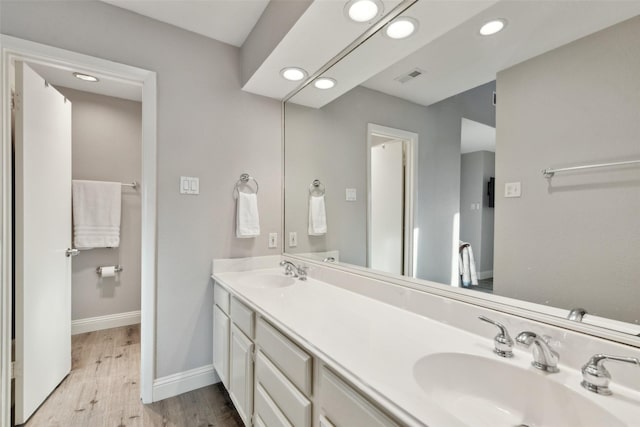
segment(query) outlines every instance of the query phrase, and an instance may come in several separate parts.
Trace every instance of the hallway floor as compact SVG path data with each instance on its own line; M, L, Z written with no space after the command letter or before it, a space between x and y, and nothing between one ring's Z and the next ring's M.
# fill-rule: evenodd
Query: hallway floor
M241 427L242 423L221 383L207 387L145 406L140 401L139 377L140 367L140 325L134 325L76 335L72 337L72 371L24 426L31 427L133 427L141 426L184 427Z

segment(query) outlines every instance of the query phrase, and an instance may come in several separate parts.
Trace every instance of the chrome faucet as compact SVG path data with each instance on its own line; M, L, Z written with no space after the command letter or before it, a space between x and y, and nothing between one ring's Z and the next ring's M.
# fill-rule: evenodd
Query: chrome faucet
M630 357L614 356L603 354L596 354L583 366L581 372L582 372L583 380L581 384L584 388L595 393L603 395L611 395L612 393L609 387L611 376L609 372L604 366L604 362L608 360L634 364L640 367L640 361L638 358Z
M285 271L285 275L290 276L294 276L292 277L297 278L302 281L307 280L307 267L303 266L297 266L293 263L287 260L280 261L280 266L284 267Z
M478 318L483 321L494 325L499 328L500 332L494 337L494 352L498 355L502 357L512 357L513 353L512 349L514 343L505 326L498 322L488 318L484 316L479 316Z
M529 331L523 331L516 338L516 343L528 348L533 344L534 346L532 351L533 355L533 359L532 366L543 371L550 373L560 372L557 366L559 359L559 354L551 348L547 338L538 335Z

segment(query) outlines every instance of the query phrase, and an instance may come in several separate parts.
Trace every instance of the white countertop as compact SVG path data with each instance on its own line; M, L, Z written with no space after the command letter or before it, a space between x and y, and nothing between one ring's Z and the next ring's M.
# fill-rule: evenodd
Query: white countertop
M279 288L255 286L261 275L282 275L282 268L213 274L213 278L249 306L350 381L358 388L400 420L408 425L422 425L455 427L467 425L429 401L413 376L413 367L418 360L429 354L448 352L464 353L495 359L504 363L535 371L530 365L532 352L514 349L514 358L504 360L493 353L493 333L482 337L393 306L311 278L305 282L296 280L295 285ZM630 426L640 425L640 393L618 386L613 396L603 397L587 391L580 386L581 374L560 364L561 372L548 376L549 380L558 382L599 405L605 405L610 412Z

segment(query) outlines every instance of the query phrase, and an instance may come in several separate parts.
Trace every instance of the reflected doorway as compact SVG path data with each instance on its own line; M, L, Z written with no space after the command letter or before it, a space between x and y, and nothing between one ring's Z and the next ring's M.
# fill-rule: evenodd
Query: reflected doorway
M462 117L461 124L460 196L459 255L460 286L486 292L493 293L494 212L494 197L496 128Z
M378 271L415 277L414 258L417 252L414 247L414 229L413 225L416 184L414 175L418 136L414 133L369 123L367 141L368 171L367 266Z

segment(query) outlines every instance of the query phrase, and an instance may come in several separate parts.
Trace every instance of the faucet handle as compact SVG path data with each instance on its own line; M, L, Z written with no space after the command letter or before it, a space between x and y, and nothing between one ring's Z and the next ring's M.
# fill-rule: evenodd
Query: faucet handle
M512 357L513 353L512 349L514 344L513 340L509 334L507 328L503 324L481 315L478 318L483 321L491 324L499 328L500 332L494 337L494 352L498 355L502 357Z
M609 372L604 366L604 362L609 360L614 361L632 364L640 367L640 359L632 357L616 356L601 354L596 354L583 366L581 371L583 378L581 385L588 390L603 395L611 395L612 393L609 387L611 376Z
M308 267L306 266L298 266L297 269L297 273L299 280L304 281L308 280L307 279L307 275Z

